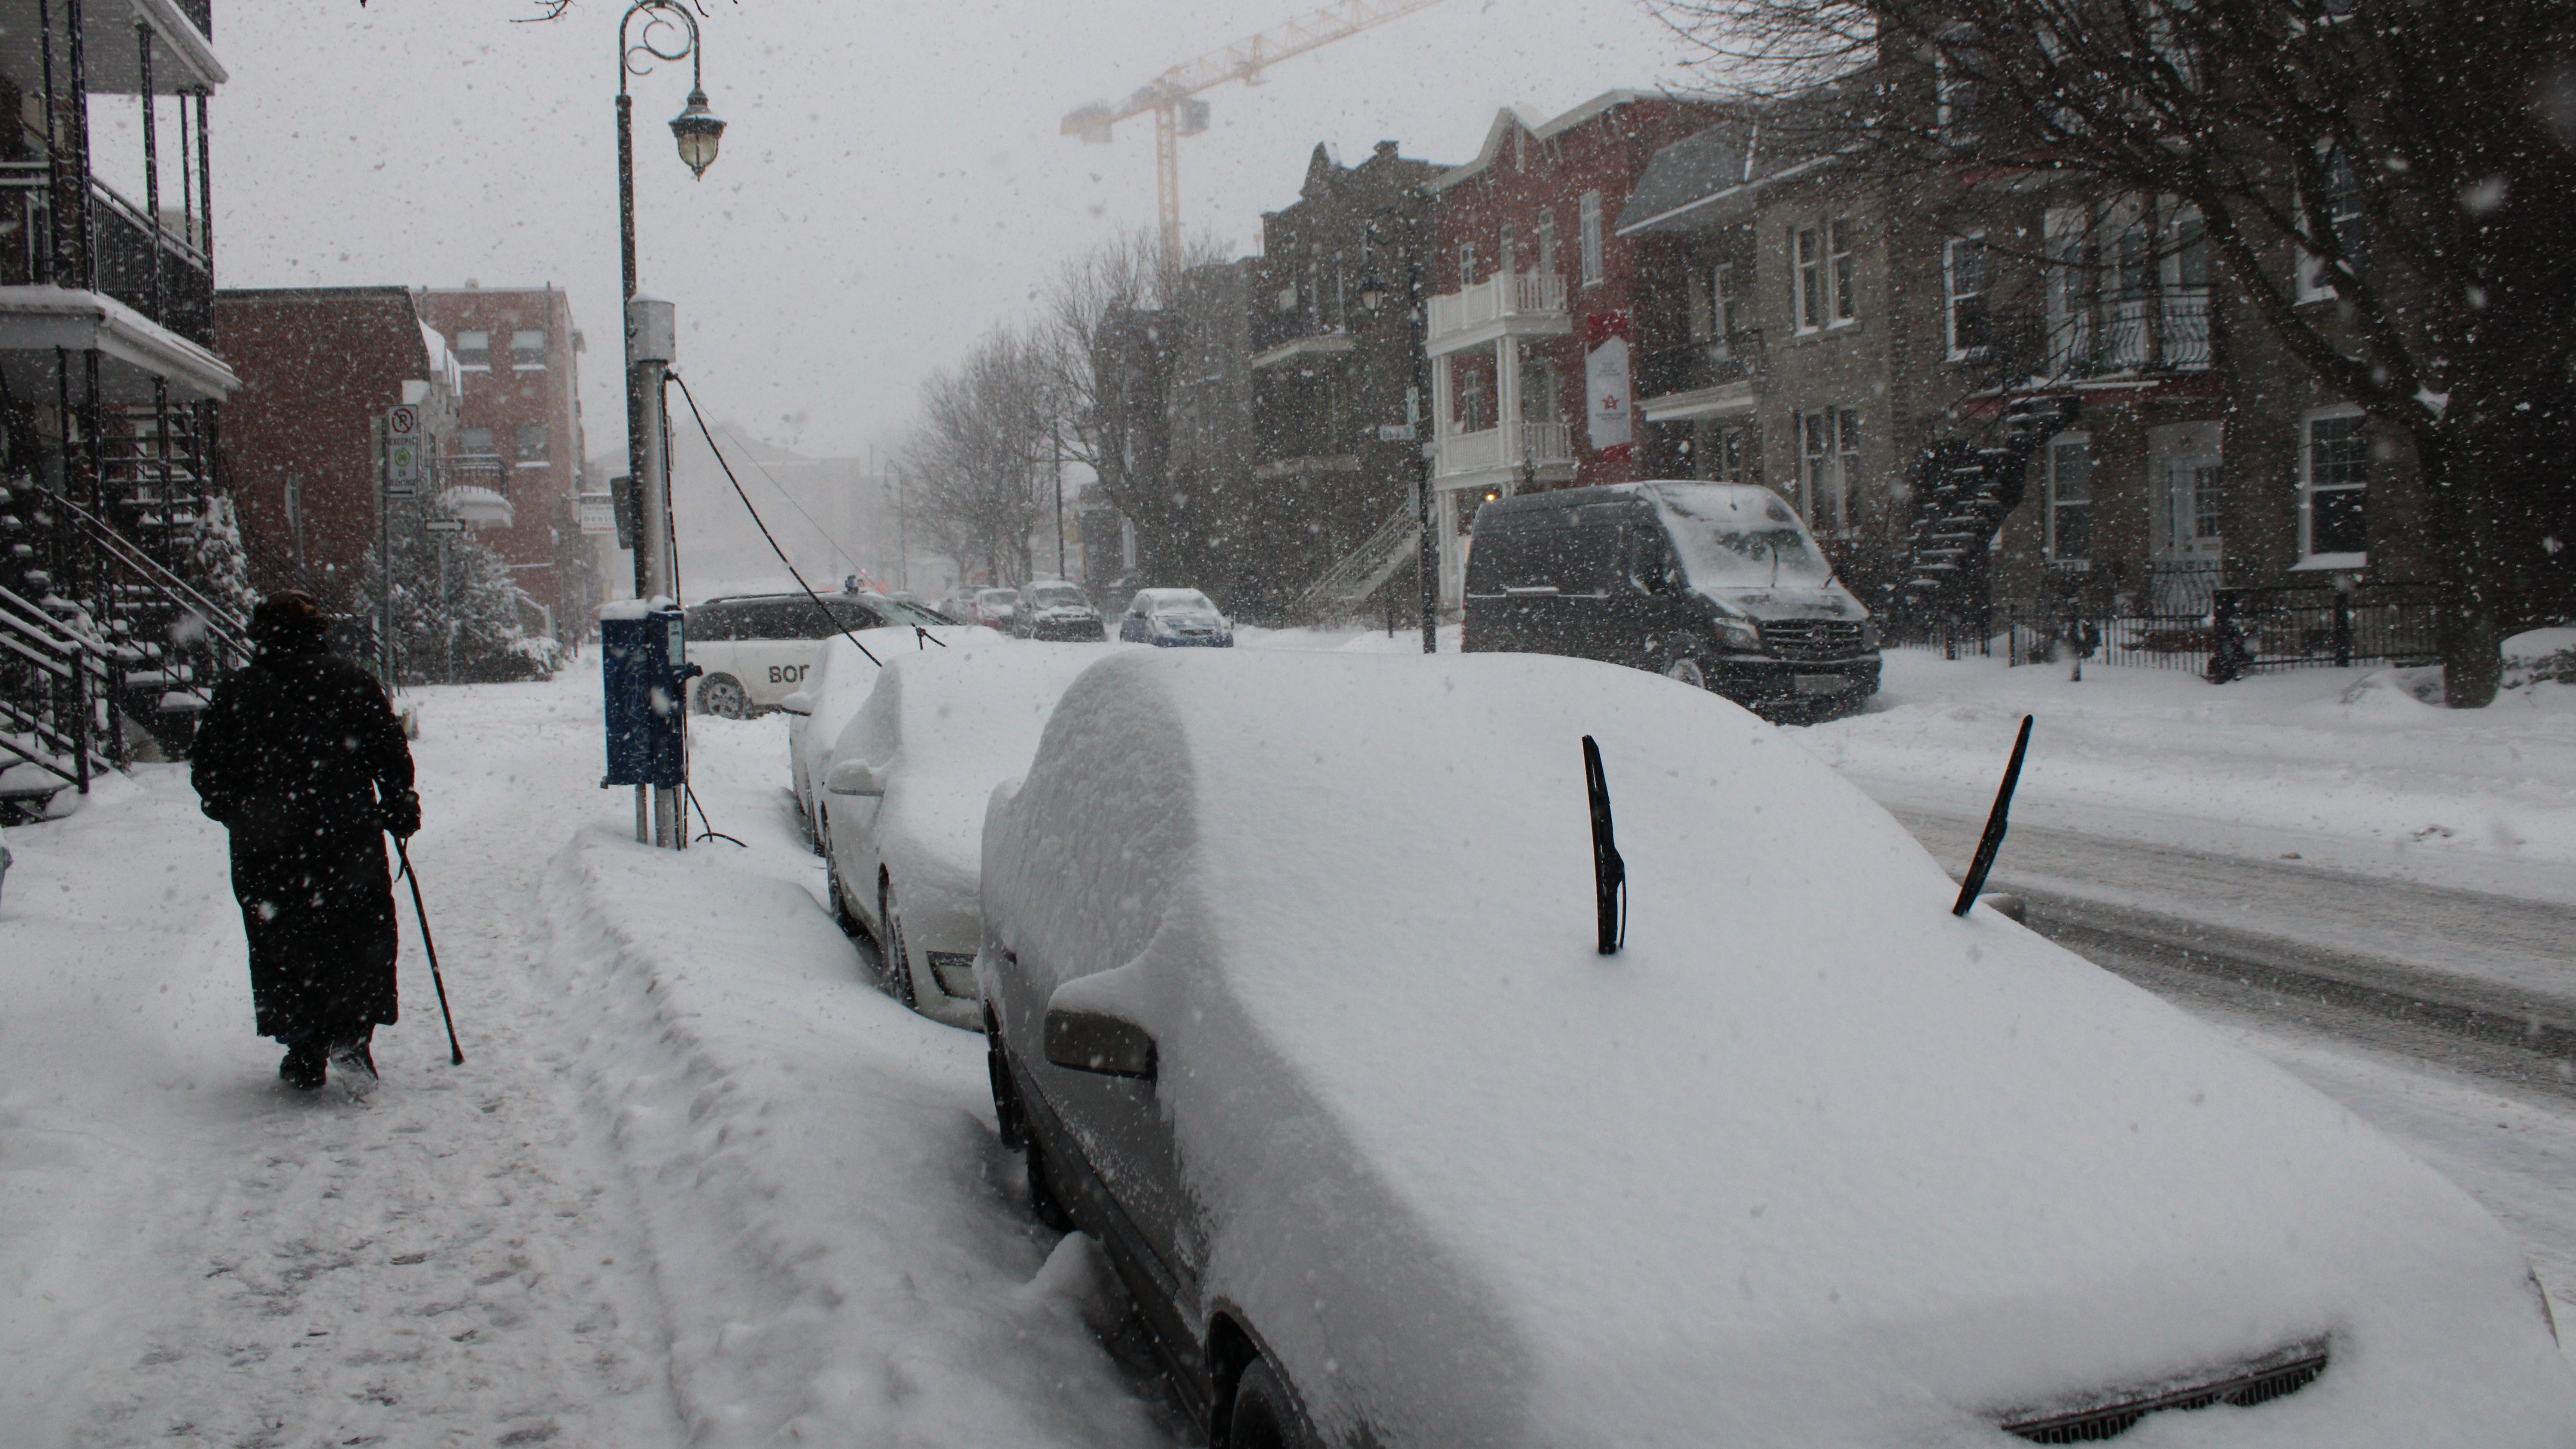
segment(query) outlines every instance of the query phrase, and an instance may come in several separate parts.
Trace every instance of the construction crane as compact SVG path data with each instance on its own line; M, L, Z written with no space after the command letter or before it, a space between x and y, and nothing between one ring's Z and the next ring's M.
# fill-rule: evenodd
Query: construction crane
M1180 250L1177 139L1202 133L1208 128L1208 103L1197 94L1231 81L1260 85L1265 68L1436 4L1441 0L1341 0L1233 44L1170 68L1118 103L1093 103L1065 116L1060 134L1080 136L1086 143L1107 144L1113 124L1150 112L1154 114L1161 243L1166 260L1178 258Z

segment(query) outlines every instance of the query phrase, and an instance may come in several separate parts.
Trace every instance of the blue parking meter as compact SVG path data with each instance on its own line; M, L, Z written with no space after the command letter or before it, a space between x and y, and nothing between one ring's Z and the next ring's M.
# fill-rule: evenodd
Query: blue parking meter
M607 772L602 784L676 787L686 780L686 681L703 671L686 661L684 613L678 608L659 608L631 618L604 618L600 621Z

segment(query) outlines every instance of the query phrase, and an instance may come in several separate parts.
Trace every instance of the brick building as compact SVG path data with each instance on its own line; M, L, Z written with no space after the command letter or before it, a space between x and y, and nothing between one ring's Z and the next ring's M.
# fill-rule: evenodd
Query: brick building
M1654 153L1721 118L1717 106L1663 93L1611 91L1553 119L1537 122L1508 107L1498 114L1477 157L1427 182L1434 199L1427 336L1433 374L1436 441L1434 526L1440 541L1442 605L1455 609L1463 579L1464 545L1477 501L1525 488L1621 482L1638 476L1630 374L1644 284L1635 247L1613 230L1629 195Z
M449 339L464 372L448 491L474 490L491 495L474 501L490 517L480 536L507 561L520 588L546 610L559 637L581 631L602 594L601 553L593 538L580 532L577 503L585 447L578 395L578 355L586 349L563 290L551 287L431 289L419 294L421 316Z

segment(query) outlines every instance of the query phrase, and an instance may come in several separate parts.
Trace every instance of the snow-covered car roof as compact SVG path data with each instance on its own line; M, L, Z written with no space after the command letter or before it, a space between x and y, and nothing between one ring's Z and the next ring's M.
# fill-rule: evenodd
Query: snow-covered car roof
M1125 650L1095 665L1064 694L1026 778L994 793L982 886L988 930L1055 999L1133 1018L1158 1040L1157 1094L1212 1235L1203 1292L1246 1312L1333 1439L1365 1423L1376 1442L1769 1446L2017 1444L1997 1424L2326 1342L2333 1363L2311 1388L2261 1408L2163 1416L2135 1430L2137 1444L2563 1443L2576 1396L2508 1238L2467 1196L2333 1104L2174 1008L1987 910L1952 917L1953 883L1895 821L1788 736L1711 694L1613 666L1537 656L1183 655ZM1632 901L1624 952L1595 954L1592 859L1578 741L1601 745Z
M980 855L980 831L987 798L997 783L1027 769L1050 713L1068 685L1109 649L1108 645L1011 641L990 630L978 630L1001 647L882 654L886 664L864 701L839 732L820 775L845 758L891 769L877 831L890 853L900 850L909 855L907 877L927 887L958 885L972 898Z
M1136 600L1143 603L1148 611L1159 611L1165 609L1199 609L1215 611L1216 606L1202 591L1192 588L1149 588L1137 590Z
M820 780L831 747L875 686L882 662L941 647L969 650L1013 642L996 630L976 625L942 625L923 628L938 643L926 642L910 627L861 630L855 636L835 635L821 641L817 661L803 688L811 704L808 715L789 719L791 749L800 751L809 780ZM879 662L872 662L858 651L861 643Z

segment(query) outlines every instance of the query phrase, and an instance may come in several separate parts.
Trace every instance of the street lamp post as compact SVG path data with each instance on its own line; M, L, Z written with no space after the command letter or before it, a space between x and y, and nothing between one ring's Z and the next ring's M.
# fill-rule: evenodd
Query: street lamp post
M1423 653L1437 653L1438 544L1433 527L1430 445L1437 425L1431 398L1421 239L1408 234L1402 238L1403 289L1411 396L1404 433L1412 459L1413 495L1418 524L1417 569ZM1363 309L1376 316L1391 299L1388 285L1379 277L1374 259L1360 286ZM1398 205L1393 203L1378 209L1368 225L1374 253L1384 252L1386 229L1380 224ZM1420 226L1419 215L1400 219L1407 229Z
M635 523L634 582L638 599L673 596L669 475L662 410L674 330L670 305L639 299L635 219L631 77L650 73L656 63L691 62L693 85L682 113L669 122L681 160L699 179L716 158L724 123L710 113L702 82L701 46L696 16L687 0L633 0L621 17L618 39L619 82L616 105L630 496ZM685 846L686 828L680 790L666 786L650 787L650 834L654 845ZM638 838L647 835L647 786L636 786Z

